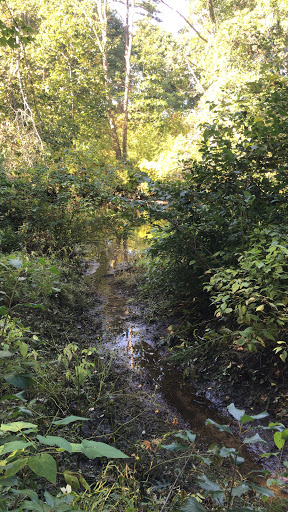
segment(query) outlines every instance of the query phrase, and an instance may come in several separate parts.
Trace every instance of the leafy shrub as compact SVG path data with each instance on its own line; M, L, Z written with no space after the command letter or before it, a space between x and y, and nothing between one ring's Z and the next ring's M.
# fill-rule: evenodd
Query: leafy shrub
M252 241L251 248L238 256L237 266L225 268L219 268L211 278L209 284L203 288L211 294L211 299L216 308L215 314L217 318L225 318L225 324L231 327L231 337L236 344L250 351L256 351L259 344L263 347L270 345L275 348L276 343L284 344L287 339L287 333L286 329L288 318L288 311L287 306L288 250L285 244L285 237L276 229L256 230L251 237ZM279 349L281 360L285 362L287 355L286 350Z

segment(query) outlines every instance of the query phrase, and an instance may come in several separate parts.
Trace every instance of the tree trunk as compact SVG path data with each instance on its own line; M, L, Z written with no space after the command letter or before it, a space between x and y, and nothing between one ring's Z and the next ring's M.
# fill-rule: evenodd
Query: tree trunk
M131 11L131 21L130 16L129 8L130 10L129 0L126 0L126 14L125 37L125 77L124 90L123 111L124 115L123 126L122 153L123 159L126 160L127 158L127 143L128 121L128 105L129 93L130 79L131 63L132 43L133 39L134 19L135 0L132 0Z
M96 0L97 11L98 15L101 32L100 36L91 17L81 5L81 10L87 19L96 39L102 58L102 66L104 75L105 93L107 104L107 116L110 128L113 149L117 160L121 159L122 155L121 148L119 141L113 109L113 104L110 92L110 81L109 67L107 55L107 0ZM80 5L75 3L73 4L78 10Z
M214 12L213 0L209 0L208 2L210 18L213 24L216 25L215 10Z

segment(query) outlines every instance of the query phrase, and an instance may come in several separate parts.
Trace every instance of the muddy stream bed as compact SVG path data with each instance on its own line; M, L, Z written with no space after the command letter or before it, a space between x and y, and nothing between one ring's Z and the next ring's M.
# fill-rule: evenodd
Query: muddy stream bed
M90 311L90 315L100 317L102 324L102 331L101 335L103 349L112 353L123 368L123 372L132 372L134 377L141 387L150 393L157 395L157 401L165 405L179 424L179 428L186 428L197 434L206 448L210 443L224 444L228 447L239 448L239 443L234 437L211 426L204 426L207 417L220 424L229 424L237 433L237 425L233 423L232 419L212 383L205 388L198 389L192 382L184 380L182 372L167 361L167 349L157 348L157 342L163 335L163 324L147 323L143 320L143 310L141 304L135 304L135 300L130 295L125 286L125 275L127 280L131 274L135 262L147 245L146 240L139 235L139 229L135 236L128 240L107 239L101 244L87 244L82 251L83 258L82 262L83 276L97 298L95 305ZM259 470L259 458L264 449L255 444L252 449L241 451L245 459L245 473L255 469L257 460Z

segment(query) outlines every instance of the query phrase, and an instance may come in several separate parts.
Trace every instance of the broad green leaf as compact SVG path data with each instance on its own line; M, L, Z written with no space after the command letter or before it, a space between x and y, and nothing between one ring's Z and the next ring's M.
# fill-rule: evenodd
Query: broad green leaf
M9 477L5 478L5 477L0 478L0 490L1 488L2 487L12 487L17 486L19 485L19 481L17 477L13 476L15 477Z
M231 403L227 408L230 414L238 421L240 421L243 416L244 416L245 412L245 410L241 410L236 408L234 404L235 403Z
M21 495L29 497L32 501L36 501L38 500L38 496L36 492L30 489L24 489L20 490L16 490L12 492L17 495Z
M19 350L22 357L25 358L28 352L28 348L29 348L27 343L23 342L19 343Z
M260 442L266 444L267 444L265 440L262 439L258 433L252 437L248 438L244 438L243 441L244 444L254 444Z
M5 443L2 451L2 455L7 454L5 453L10 453L17 450L22 450L34 444L32 442L18 441L15 441L11 442Z
M0 401L9 400L15 400L19 399L23 401L24 402L26 402L26 400L22 398L24 397L18 396L20 394L16 393L18 394L4 395L1 397L0 396ZM22 391L21 393L23 393Z
M0 358L9 358L15 355L15 354L7 350L3 351L0 351Z
M232 434L232 432L230 428L226 425L222 425L217 423L210 419L207 419L205 422L206 425L208 425L210 424L214 426L220 431L224 431L228 433Z
M175 437L182 439L186 441L188 441L188 438L186 434L181 433L177 433L176 435L175 433Z
M207 512L207 509L202 506L196 498L192 497L190 498L189 498L185 504L181 509L181 512Z
M0 315L3 316L7 315L8 311L7 307L5 306L1 306L0 309Z
M6 470L5 475L6 478L13 476L26 465L28 461L28 457L26 458L20 458L15 461L12 463L10 463Z
M54 421L53 420L52 424L57 425L66 425L76 421L90 421L90 419L85 417L71 415L67 417L60 420Z
M249 422L255 421L254 420L254 418L252 416L245 414L241 417L241 422L243 425Z
M50 482L56 486L57 467L55 459L50 455L46 453L43 453L38 456L34 456L29 458L28 464L31 470L38 476L46 478Z
M256 415L251 415L251 417L255 420L262 419L270 415L269 414L267 411L263 411L263 412Z
M235 448L228 448L224 446L221 448L219 453L220 457L226 458L227 457L231 457L231 456L235 458L235 457L237 454Z
M56 275L60 274L61 272L54 266L53 266L49 268L50 272L51 272Z
M249 486L246 484L244 483L238 486L233 488L232 492L232 496L237 497L235 496L239 497L241 496L250 490Z
M34 380L30 375L22 374L7 374L3 376L5 381L12 385L21 389L26 389L30 387L34 384Z
M18 432L25 429L30 429L37 430L38 428L36 424L28 423L30 422L18 421L20 422L15 422L8 424L1 424L0 430L4 431L5 432L9 431L14 432Z
M80 483L78 479L73 473L68 471L64 471L63 475L65 480L66 484L68 484L74 489L79 489L80 487Z
M191 433L191 432L187 430L185 431L188 438L190 442L194 443L196 439L196 434Z
M286 428L281 434L283 439L286 441L288 438L288 429Z
M251 483L249 483L250 488L251 488L257 493L264 496L269 497L273 497L275 496L273 491L272 491L266 487L262 487Z
M89 491L91 490L91 487L90 486L83 476L82 477L80 473L79 477L79 481L84 488Z
M198 480L200 485L204 490L211 491L222 491L222 490L218 483L212 481L208 479L209 478L205 475L203 475L198 478Z
M97 457L118 458L128 458L128 456L121 451L115 448L104 443L86 440L83 440L81 444L82 446L82 451L88 458L92 459Z
M210 480L208 478L206 475L202 475L202 476L198 478L199 486L200 484L201 488L207 491L219 505L223 504L224 498L225 498L225 494L221 488L217 483Z
M71 453L72 453L72 447L70 443L65 439L59 436L47 436L45 437L41 435L38 435L37 438L41 444L42 444L50 446L57 446Z
M186 449L187 451L187 446L179 443L174 442L168 445L162 445L161 443L161 447L165 449L166 450L171 450L171 451L175 450L179 450Z
M282 436L282 432L279 432L279 431L275 433L273 437L274 438L274 442L278 449L281 450L283 447L285 443L285 439Z
M21 509L26 511L31 510L32 510L35 512L51 512L51 507L40 500L39 501L39 498L37 502L28 501L26 500L21 503Z
M21 259L17 257L18 258L7 258L8 263L13 267L19 269L23 266L23 263Z
M72 452L73 453L77 453L82 452L82 444L76 443L70 443L71 444Z

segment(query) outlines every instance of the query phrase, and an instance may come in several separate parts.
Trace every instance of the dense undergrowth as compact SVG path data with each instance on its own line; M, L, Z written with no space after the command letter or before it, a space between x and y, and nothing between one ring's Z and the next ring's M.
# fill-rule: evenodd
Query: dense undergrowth
M45 512L73 510L132 511L229 511L268 510L281 503L280 496L275 499L270 487L284 488L286 474L281 463L288 432L283 423L266 425L280 453L277 475L268 482L269 488L252 482L237 470L243 461L239 446L265 442L257 433L251 432L254 422L267 415L250 415L230 404L229 410L238 425L239 433L227 425L211 424L220 431L240 438L237 449L213 445L207 452L195 447L195 435L189 431L172 428L166 418L148 418L141 424L135 411L144 398L133 391L134 398L122 391L127 385L123 377L115 379L116 362L102 350L100 319L90 333L85 311L91 297L78 275L80 258L75 247L80 241L94 240L113 229L119 237L127 232L141 210L149 211L154 223L158 223L147 259L141 263L147 274L142 290L159 305L159 297L165 297L165 308L175 321L169 328L169 341L191 370L204 363L208 367L207 350L224 356L228 375L238 367L252 373L274 387L285 381L287 350L287 114L285 108L288 95L286 79L272 77L267 81L251 84L245 95L219 108L211 104L214 123L205 127L199 159L185 163L184 177L177 182L151 185L150 197L135 201L142 177L121 181L86 171L68 172L57 164L52 169L44 166L10 173L3 167L1 175L1 359L1 493L0 511L40 510ZM106 462L107 458L124 460L116 463ZM133 436L125 425L133 426ZM259 94L253 102L255 87Z
M171 329L169 340L172 345L182 345L179 352L187 362L188 353L192 365L194 360L208 345L224 353L231 348L229 361L226 354L225 368L237 357L243 356L243 361L239 361L239 368L245 366L248 378L249 371L262 371L268 384L274 386L283 383L286 372L287 344L287 264L287 203L288 180L287 165L287 113L285 109L288 91L286 78L271 76L259 82L250 84L236 96L219 105L209 105L214 121L204 126L203 139L199 147L199 159L184 163L184 179L164 186L154 185L155 206L151 204L150 212L153 219L162 219L152 243L146 264L147 278L143 286L150 296L164 296L174 314L175 324Z

